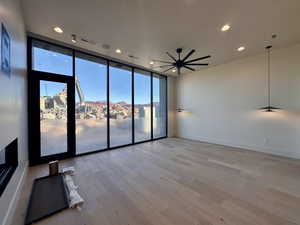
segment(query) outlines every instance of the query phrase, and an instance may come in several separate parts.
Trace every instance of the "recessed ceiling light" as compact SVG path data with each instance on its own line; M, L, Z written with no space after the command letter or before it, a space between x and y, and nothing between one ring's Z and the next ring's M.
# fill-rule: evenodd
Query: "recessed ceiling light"
M245 48L246 47L242 46L237 49L239 52L246 50L245 49Z
M231 27L229 24L225 24L221 29L221 31L226 32L224 31L228 31Z
M63 33L63 30L59 27L54 27L54 31L58 33Z
M121 54L123 52L119 49L116 49L115 53L116 51L116 53Z
M172 72L175 73L176 71L176 69L173 69Z
M154 61L150 61L149 63L150 65L154 65Z

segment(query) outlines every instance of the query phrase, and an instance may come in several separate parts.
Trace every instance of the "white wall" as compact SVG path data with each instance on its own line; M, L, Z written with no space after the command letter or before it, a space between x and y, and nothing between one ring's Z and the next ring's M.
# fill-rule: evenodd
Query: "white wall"
M185 138L239 147L281 155L291 157L300 158L300 44L282 49L274 49L271 55L271 74L272 102L274 106L282 107L283 110L273 113L262 112L257 109L267 104L266 79L266 58L265 54L247 58L210 68L197 72L181 76L178 80L178 88L177 92L178 100L178 105L186 109L187 112L177 114L178 121L177 131L177 135Z
M19 144L19 166L0 199L0 224L10 224L13 212L15 208L16 202L22 182L27 166L27 103L26 58L26 37L24 24L19 0L0 0L0 22L4 23L11 38L11 66L12 70L10 78L0 70L0 127L1 131L0 136L0 149L2 149L14 139L18 136Z

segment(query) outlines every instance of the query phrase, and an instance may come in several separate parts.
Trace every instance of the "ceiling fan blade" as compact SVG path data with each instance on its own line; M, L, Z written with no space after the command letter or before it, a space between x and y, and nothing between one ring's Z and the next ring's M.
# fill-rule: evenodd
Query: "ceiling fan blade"
M174 66L171 66L173 67L166 69L168 70L166 70L161 73L165 73L170 70L174 68Z
M174 65L172 64L168 65L163 65L152 67L155 68L162 68L172 66Z
M181 69L179 68L177 68L177 74L180 75L181 73Z
M206 66L210 65L207 63L185 63L187 64L183 64L185 65L198 66Z
M195 49L193 49L181 60L184 61L192 55L195 51Z
M152 60L155 62L167 63L172 64L173 62L166 61L160 60Z
M177 61L170 53L166 52L166 54L176 62Z
M184 62L187 64L188 63L194 62L200 60L206 59L212 57L209 55L207 56L198 58Z
M194 71L196 70L188 66L184 65L183 67L185 67L187 69L192 70L190 71Z

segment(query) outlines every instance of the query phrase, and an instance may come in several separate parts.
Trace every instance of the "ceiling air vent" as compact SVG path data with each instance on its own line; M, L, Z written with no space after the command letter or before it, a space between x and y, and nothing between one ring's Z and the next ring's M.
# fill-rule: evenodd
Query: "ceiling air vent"
M81 42L82 41L88 44L94 45L98 44L94 41L83 38L81 38Z
M129 58L135 59L139 59L139 57L132 55L128 55Z
M102 47L103 49L108 50L111 48L110 45L106 44L103 44Z

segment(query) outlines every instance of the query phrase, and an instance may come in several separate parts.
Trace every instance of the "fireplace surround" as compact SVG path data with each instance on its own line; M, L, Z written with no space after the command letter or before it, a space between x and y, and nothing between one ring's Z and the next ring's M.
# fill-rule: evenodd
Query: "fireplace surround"
M3 193L10 180L14 173L18 165L18 139L16 138L9 144L3 149L0 150L0 198Z

